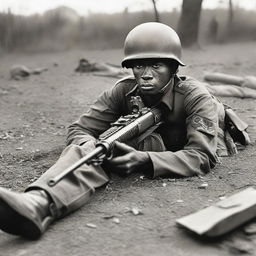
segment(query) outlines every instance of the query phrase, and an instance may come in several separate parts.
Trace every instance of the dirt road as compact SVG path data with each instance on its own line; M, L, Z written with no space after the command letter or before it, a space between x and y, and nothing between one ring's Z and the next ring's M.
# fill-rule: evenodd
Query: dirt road
M243 227L217 241L204 241L177 227L175 223L176 219L218 201L220 197L231 194L256 183L256 159L255 155L256 121L255 99L221 98L225 102L232 106L249 125L249 130L252 140L252 145L240 152L238 156L226 159L207 176L181 179L163 179L149 180L138 175L134 175L126 179L115 178L107 187L100 190L87 205L75 213L55 223L39 241L28 241L0 232L0 255L32 255L36 256L51 255L91 255L127 255L140 256L163 255L190 256L205 255L210 256L246 253L252 255L256 255L256 235L247 236L243 231ZM77 75L73 71L81 57L96 61L103 61L118 64L123 56L121 50L87 52L74 50L63 53L57 53L26 55L5 55L0 59L0 186L21 191L55 162L65 144L66 127L88 108L95 98L103 90L113 85L116 79L94 76L90 74ZM256 51L255 42L250 43L212 46L200 49L191 49L184 52L184 61L189 65L179 73L191 75L201 80L205 71L216 71L239 75L256 75ZM9 80L9 69L14 64L22 64L32 68L47 67L48 71L38 76L34 75L23 81ZM135 207L143 213L136 216L128 210ZM205 189L197 188L205 181L209 186Z

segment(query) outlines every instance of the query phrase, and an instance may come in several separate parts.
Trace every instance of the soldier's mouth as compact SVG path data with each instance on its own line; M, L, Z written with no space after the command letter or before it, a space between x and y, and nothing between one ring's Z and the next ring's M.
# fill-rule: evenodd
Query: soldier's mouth
M145 90L146 91L154 89L154 86L151 84L141 84L140 87L141 90Z

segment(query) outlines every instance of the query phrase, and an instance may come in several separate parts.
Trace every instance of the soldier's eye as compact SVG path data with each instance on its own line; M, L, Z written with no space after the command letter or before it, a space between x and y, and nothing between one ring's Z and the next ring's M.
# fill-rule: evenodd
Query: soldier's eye
M143 67L142 65L135 65L135 68L140 69L144 68Z
M153 64L152 66L154 69L158 69L160 66L160 64L156 63L157 64Z

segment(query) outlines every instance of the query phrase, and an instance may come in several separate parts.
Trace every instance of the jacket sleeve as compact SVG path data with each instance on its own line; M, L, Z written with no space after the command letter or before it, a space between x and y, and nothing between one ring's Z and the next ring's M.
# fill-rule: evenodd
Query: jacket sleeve
M168 151L162 152L148 152L153 165L153 178L159 176L165 176L174 174L184 176L190 176L202 174L209 172L209 170L215 166L217 159L216 153L217 149L218 119L217 103L213 99L210 94L196 90L195 90L185 96L184 103L185 111L187 115L186 120L187 138L187 142L183 149L175 152Z
M120 96L121 96L116 87L113 88L102 93L99 97L89 109L86 113L82 115L79 119L68 127L67 141L67 145L72 144L81 145L91 140L96 140L99 135L109 128L111 123L117 119L120 115L120 101L121 103Z

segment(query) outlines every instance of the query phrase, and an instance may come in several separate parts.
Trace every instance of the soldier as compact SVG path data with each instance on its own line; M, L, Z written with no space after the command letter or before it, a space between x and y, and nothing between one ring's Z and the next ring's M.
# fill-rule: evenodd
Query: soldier
M121 66L132 69L134 77L126 78L119 81L110 89L104 92L81 118L69 127L67 139L67 146L56 163L22 193L18 193L2 188L0 190L0 227L3 231L31 239L38 239L53 221L66 215L84 205L96 189L106 184L110 179L107 171L114 171L122 176L141 171L149 177L154 178L158 176L188 176L205 174L218 163L218 155L229 155L224 139L225 126L224 121L225 115L224 106L217 100L209 94L205 87L193 78L177 75L179 66L185 66L181 59L181 44L178 36L174 30L168 26L160 23L149 22L139 25L129 32L125 41L124 50L125 55ZM100 134L109 128L110 124L121 116L129 113L131 109L130 100L132 96L140 96L147 107L157 106L161 109L164 123L141 141L132 141L127 144L116 142L115 148L118 154L101 166L83 165L65 177L53 187L48 186L48 181L63 172L64 169L80 159L95 147L95 142Z
M42 73L43 72L49 70L46 68L37 68L33 70L30 69L23 65L14 65L10 70L10 78L16 80L20 80L28 78L31 74L38 75Z
M100 76L117 77L115 78L122 77L125 75L129 75L130 73L123 69L119 66L113 64L100 62L99 63L95 62L89 62L87 59L83 58L79 60L79 64L75 70L75 72L84 73L93 72L95 75Z

